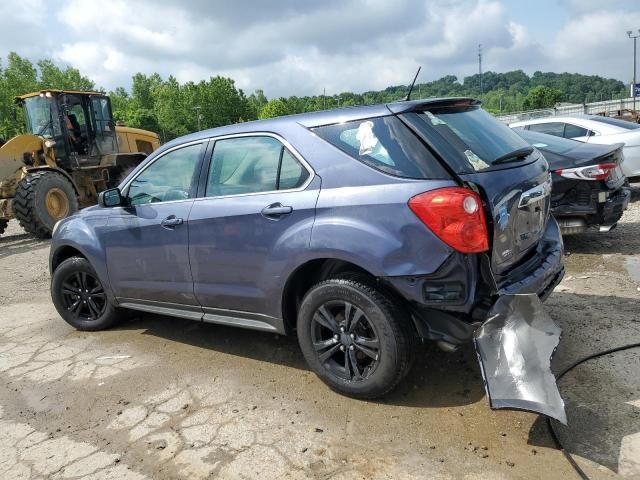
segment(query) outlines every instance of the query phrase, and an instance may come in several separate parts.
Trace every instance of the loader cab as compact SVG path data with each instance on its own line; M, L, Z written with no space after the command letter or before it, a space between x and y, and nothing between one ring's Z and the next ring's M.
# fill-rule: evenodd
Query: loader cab
M48 140L49 148L54 148L56 161L60 167L66 170L83 166L91 166L100 164L102 156L118 152L117 140L109 97L97 92L54 91L50 90L27 95L17 98L18 103L22 104L25 116L27 131Z

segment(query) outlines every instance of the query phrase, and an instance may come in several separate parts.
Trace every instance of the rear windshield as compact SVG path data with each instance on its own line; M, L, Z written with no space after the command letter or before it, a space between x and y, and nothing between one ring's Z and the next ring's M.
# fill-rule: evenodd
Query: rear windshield
M635 123L619 119L607 117L593 116L595 117L591 117L591 120L602 123L630 130L638 129L640 128L640 124Z
M574 149L582 143L575 140L563 138L520 128L516 128L513 130L532 146L544 151L549 151L558 154L564 154Z
M347 122L315 128L313 131L319 136L357 160L376 169L392 175L409 178L430 179L441 179L448 178L447 172L432 153L410 129L400 120L395 115Z
M420 112L418 116L429 129L439 133L442 137L463 154L467 161L475 171L483 170L492 166L495 161L515 151L529 147L528 143L508 127L497 120L491 115L476 105L457 105L437 107Z

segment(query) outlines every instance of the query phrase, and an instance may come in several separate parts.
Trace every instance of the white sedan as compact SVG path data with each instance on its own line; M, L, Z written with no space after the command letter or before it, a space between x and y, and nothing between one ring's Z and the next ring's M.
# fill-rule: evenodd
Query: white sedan
M547 117L511 123L509 127L518 127L529 130L590 143L607 144L624 143L624 160L622 167L624 174L631 180L640 181L640 124L612 118L593 115L582 115L567 117Z

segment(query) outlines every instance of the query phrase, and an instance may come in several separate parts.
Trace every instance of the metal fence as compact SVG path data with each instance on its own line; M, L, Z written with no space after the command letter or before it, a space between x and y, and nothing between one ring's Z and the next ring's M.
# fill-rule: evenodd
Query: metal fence
M530 119L554 116L559 116L581 114L596 114L606 112L614 115L618 110L633 109L633 98L627 98L625 99L605 101L582 104L561 105L556 107L551 108L534 110L519 112L496 116L499 120L507 124ZM636 107L640 109L640 99L636 99Z

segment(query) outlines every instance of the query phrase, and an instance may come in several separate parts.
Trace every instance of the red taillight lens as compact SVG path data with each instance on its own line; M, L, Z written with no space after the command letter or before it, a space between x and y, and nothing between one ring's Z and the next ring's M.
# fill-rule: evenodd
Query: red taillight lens
M487 251L489 246L487 227L480 197L471 190L459 187L452 187L439 189L417 195L409 200L408 204L410 208L427 227L444 242L456 250L463 253L477 253Z
M612 170L617 167L617 163L600 163L602 164L566 169L561 169L554 171L559 175L566 178L589 180L604 180L608 177Z

